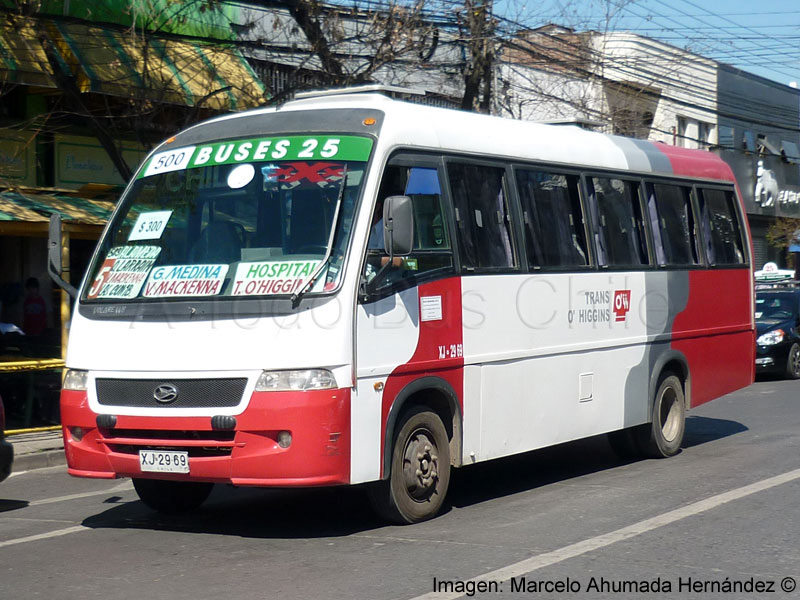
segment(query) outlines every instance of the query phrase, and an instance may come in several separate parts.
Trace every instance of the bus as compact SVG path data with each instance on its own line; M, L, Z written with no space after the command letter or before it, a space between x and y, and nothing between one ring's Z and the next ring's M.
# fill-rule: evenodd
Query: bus
M401 524L435 517L445 499L452 469L603 433L621 453L665 458L681 451L686 411L754 381L753 269L750 236L732 170L712 153L560 126L518 121L405 102L379 93L349 89L310 94L279 106L214 118L177 133L152 150L129 183L102 236L75 300L60 407L68 471L73 477L131 478L141 501L158 512L173 513L197 508L215 485L290 487L362 484L379 514ZM54 279L61 269L57 250L49 260ZM50 248L60 248L56 222Z

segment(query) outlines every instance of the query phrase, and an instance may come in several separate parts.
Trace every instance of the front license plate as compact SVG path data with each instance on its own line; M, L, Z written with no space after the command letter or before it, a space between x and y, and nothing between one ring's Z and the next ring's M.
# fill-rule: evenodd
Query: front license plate
M140 468L142 472L188 473L189 473L189 461L188 452L183 451L139 450L139 456Z

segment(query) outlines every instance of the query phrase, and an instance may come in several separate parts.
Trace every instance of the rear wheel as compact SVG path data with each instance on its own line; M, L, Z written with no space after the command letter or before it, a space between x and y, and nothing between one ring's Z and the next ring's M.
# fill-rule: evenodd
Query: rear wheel
M790 349L788 354L786 367L785 368L785 374L788 379L800 379L800 346L798 343L794 343Z
M392 451L391 471L388 480L376 482L369 489L370 501L378 513L389 520L403 524L420 522L434 517L441 507L449 485L450 473L449 441L445 427L438 415L422 407L414 407L404 414L399 424Z
M133 485L141 501L151 509L164 514L179 514L196 509L207 499L213 488L214 483L200 482L191 482L133 478Z
M679 377L671 373L667 372L662 374L657 387L653 403L652 419L651 423L635 430L638 438L638 445L644 455L653 458L659 458L673 456L679 452L684 437L686 408L683 385Z

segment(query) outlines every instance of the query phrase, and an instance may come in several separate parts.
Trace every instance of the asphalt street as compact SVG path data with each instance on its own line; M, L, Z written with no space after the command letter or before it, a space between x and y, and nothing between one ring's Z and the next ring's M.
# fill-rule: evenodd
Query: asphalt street
M209 501L197 512L176 518L161 517L140 504L128 480L100 481L70 478L60 466L18 473L0 485L0 599L281 599L400 599L473 597L494 598L799 598L791 583L800 579L800 382L769 380L721 398L690 412L683 452L671 459L622 461L611 452L603 436L463 469L454 474L445 513L431 522L405 527L383 525L371 512L362 489L266 490L217 486Z

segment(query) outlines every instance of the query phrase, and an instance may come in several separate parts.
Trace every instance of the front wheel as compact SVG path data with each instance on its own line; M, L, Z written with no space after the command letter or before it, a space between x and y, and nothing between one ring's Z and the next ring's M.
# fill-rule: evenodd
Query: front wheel
M164 514L179 514L196 509L207 499L211 492L214 484L205 482L159 480L155 479L143 479L133 478L133 485L141 501L151 509Z
M448 434L439 416L423 407L415 407L405 413L399 424L392 451L391 471L388 480L377 482L368 488L370 500L376 511L386 519L402 524L416 523L434 517L441 507L449 485L450 473L450 456Z
M663 373L659 381L653 403L652 416L652 422L637 429L638 445L644 455L653 458L669 457L679 453L684 436L686 408L683 386L679 377L671 373Z
M785 372L786 377L790 379L800 379L800 346L798 343L794 343L789 350Z

